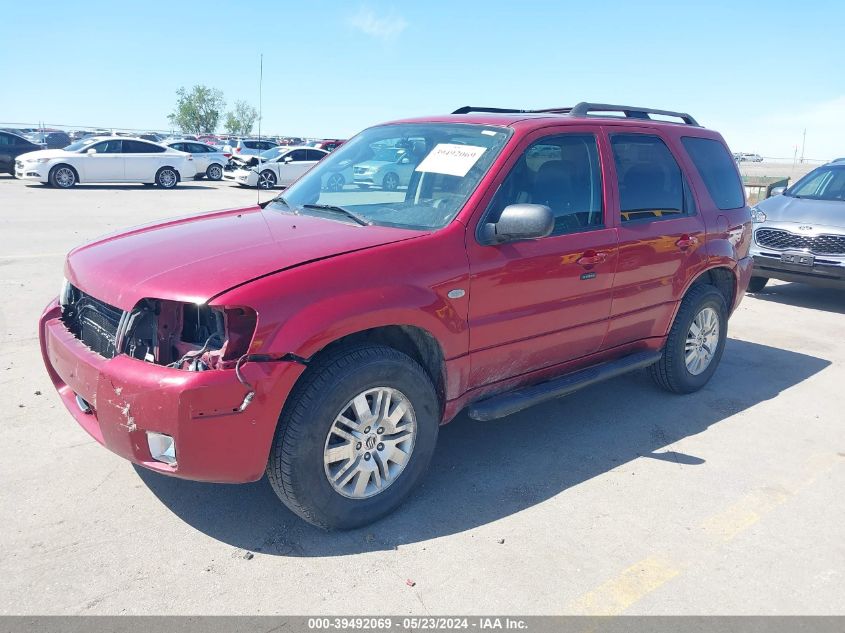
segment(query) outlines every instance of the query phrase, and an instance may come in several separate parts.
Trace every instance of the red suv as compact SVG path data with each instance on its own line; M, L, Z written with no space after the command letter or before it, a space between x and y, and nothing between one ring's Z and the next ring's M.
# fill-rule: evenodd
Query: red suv
M62 294L46 308L39 325L44 362L61 398L81 426L102 445L136 463L166 475L215 482L249 482L267 476L283 502L305 520L328 529L365 525L396 508L423 476L434 451L439 426L463 410L476 421L497 418L625 372L648 367L657 384L678 394L696 391L711 378L723 353L728 318L743 296L749 279L751 219L735 164L720 134L700 127L690 115L642 108L583 103L574 107L534 111L463 107L451 115L400 121L367 129L325 158L269 204L210 213L138 228L77 248L67 256ZM397 188L325 187L328 176L357 167L407 173Z

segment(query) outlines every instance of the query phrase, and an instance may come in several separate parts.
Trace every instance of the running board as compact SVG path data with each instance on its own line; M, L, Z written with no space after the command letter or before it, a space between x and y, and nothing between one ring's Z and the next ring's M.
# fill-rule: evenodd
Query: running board
M487 421L507 416L529 407L567 395L586 387L654 364L661 358L662 351L634 353L616 360L595 365L568 375L532 386L524 387L479 401L470 405L467 411L470 418L480 421Z

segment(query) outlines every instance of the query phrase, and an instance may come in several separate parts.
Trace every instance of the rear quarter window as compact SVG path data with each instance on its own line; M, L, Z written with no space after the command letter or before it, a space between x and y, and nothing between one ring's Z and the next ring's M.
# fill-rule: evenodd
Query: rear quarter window
M734 161L723 144L716 140L697 137L682 137L682 142L701 177L712 199L718 208L723 210L741 207L745 204L743 189Z

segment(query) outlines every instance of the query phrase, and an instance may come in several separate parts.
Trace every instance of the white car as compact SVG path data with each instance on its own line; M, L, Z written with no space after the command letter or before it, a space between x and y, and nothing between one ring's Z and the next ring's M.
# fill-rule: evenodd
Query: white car
M63 149L43 150L26 153L18 156L15 163L15 175L18 179L35 181L61 188L70 188L78 182L85 183L135 182L156 185L168 189L175 187L180 180L192 178L197 174L192 155L165 146L139 139L112 136L87 138L71 144Z
M224 169L231 157L231 153L227 153L213 146L197 141L182 140L166 140L163 145L192 155L198 178L205 177L216 182L222 179Z
M237 183L238 185L271 189L277 186L288 186L329 153L324 150L308 147L290 147L275 157L267 161L261 160L256 164L231 171L225 172L224 177Z

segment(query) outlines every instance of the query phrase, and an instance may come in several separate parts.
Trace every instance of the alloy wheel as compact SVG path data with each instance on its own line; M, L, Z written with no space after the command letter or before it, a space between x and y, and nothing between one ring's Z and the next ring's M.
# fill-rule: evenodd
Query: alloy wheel
M414 447L417 431L416 416L410 400L398 390L388 387L376 387L360 393L348 402L341 412L337 415L327 436L324 448L324 468L327 479L337 493L352 499L365 499L381 493L399 478L409 461Z
M705 307L694 317L687 335L685 345L685 363L688 371L693 375L698 375L705 371L710 364L715 354L719 342L720 326L718 313L711 307Z

